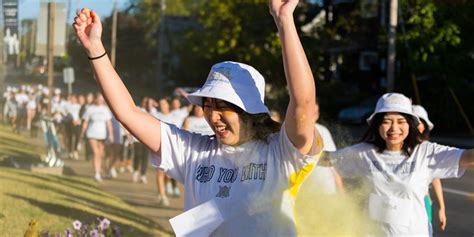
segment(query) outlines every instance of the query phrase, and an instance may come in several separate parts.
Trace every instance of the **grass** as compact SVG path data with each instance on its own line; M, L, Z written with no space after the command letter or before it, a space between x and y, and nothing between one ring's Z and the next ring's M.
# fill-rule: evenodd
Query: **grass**
M120 227L123 236L167 236L167 233L159 231L157 225L149 219L140 214L133 208L115 196L100 190L94 182L89 179L73 176L59 176L34 173L30 171L4 167L0 166L0 236L23 236L28 227L30 221L35 220L39 222L38 231L48 230L52 233L63 233L66 228L72 229L72 222L76 220L83 222L92 222L98 217L104 217ZM11 133L9 129L0 125L0 156L12 156L18 159L36 157L43 152L40 145L36 145L18 135Z

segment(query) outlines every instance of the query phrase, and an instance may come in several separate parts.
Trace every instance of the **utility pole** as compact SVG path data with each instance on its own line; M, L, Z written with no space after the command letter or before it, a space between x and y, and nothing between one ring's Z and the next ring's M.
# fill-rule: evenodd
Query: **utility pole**
M49 93L48 97L49 101L48 106L48 116L52 116L51 115L53 91L54 71L54 35L55 13L55 3L53 2L49 2L48 5L48 32L47 45L48 79L48 85Z
M114 1L112 16L112 24L111 43L111 62L113 67L117 66L116 65L116 43L117 25L117 1L115 0Z
M165 20L166 4L166 0L161 0L160 3L160 22L158 36L158 67L157 89L160 96L163 96L163 87L165 79L165 76L163 72L163 55L164 45L165 39L164 41L165 27Z
M3 66L4 62L4 27L3 6L3 2L0 6L1 11L0 16L1 21L0 22L0 82L4 81L3 80L4 71L5 71ZM0 83L1 84L3 84L4 83Z
M393 92L394 90L395 71L396 53L396 32L398 20L397 18L398 14L398 0L390 0L390 17L388 37L388 53L387 58L388 56L387 67L387 92Z

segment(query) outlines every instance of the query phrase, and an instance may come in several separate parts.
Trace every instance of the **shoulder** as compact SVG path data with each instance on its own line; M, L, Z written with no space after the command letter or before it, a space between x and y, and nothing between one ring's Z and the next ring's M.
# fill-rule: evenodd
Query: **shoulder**
M317 122L315 126L316 128L320 134L322 137L323 135L323 139L325 138L327 139L328 137L332 137L330 132L328 128L325 126L318 123Z
M375 146L373 144L367 143L359 143L343 148L335 152L348 153L348 152L355 153L363 153L370 152L374 150L375 150Z
M318 130L321 131L328 131L329 132L328 128L325 126L321 124L317 123L315 125Z

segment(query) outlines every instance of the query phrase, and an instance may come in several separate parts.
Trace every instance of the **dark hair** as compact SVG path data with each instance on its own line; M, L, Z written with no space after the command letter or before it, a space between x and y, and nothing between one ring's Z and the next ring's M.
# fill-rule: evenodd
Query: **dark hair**
M380 136L379 129L380 126L386 113L377 113L372 120L370 125L368 129L362 138L360 142L364 142L372 144L377 147L379 153L383 152L386 148L386 143L384 139ZM403 144L402 149L406 154L411 155L415 147L423 141L421 134L417 128L417 124L411 116L403 113L400 113L407 121L409 125L409 131L408 135L405 139Z
M423 132L421 134L421 138L424 140L429 140L430 138L430 132L431 132L427 123L425 120L420 118L421 124L422 122L425 128Z
M268 136L274 133L279 132L281 128L281 124L271 119L270 115L266 113L251 114L246 112L239 107L229 102L224 101L226 104L238 113L243 122L244 123L249 125L251 129L255 130L255 139L263 141L268 143ZM202 100L202 104L204 107L205 98L204 96Z

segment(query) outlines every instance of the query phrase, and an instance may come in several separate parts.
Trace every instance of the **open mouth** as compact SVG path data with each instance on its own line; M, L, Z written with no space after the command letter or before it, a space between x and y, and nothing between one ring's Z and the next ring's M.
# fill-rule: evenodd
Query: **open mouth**
M215 132L217 136L221 137L225 137L228 133L229 132L227 128L228 127L224 125L220 125L218 126L214 126Z
M394 140L400 138L401 134L387 134L387 138L391 140Z

